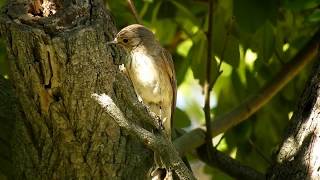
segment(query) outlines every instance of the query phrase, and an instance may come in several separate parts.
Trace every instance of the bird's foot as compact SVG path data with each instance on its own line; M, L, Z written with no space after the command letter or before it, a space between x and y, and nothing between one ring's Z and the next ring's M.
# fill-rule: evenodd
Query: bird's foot
M163 124L163 120L162 122L161 118L158 117L157 119L158 125L158 129L160 130L164 130L165 129Z
M166 176L166 170L163 168L156 168L151 174L151 176L152 180L164 180L164 179Z
M126 68L124 64L122 64L118 66L120 71L121 72L128 76L128 73Z
M164 168L158 168L154 170L151 174L152 180L173 180L173 175L172 170L167 170Z
M164 179L165 180L173 180L173 173L171 169L170 169L166 171L166 175Z

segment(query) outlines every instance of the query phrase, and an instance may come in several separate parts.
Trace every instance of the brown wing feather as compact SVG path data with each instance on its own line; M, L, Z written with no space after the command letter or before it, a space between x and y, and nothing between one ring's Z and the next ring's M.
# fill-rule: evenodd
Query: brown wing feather
M160 59L163 59L165 64L166 70L170 78L171 82L171 84L173 95L172 105L171 110L171 127L173 123L173 117L175 109L176 104L177 90L177 86L175 72L174 66L171 54L166 50L167 49L162 48L162 54L163 58Z

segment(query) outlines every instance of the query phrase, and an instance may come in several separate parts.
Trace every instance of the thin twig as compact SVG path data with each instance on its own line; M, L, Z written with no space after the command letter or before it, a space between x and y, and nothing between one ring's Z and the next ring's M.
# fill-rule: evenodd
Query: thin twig
M212 31L213 15L213 11L214 1L212 0L210 0L208 10L209 20L207 36L207 51L206 70L206 76L204 85L203 90L204 88L204 101L205 99L204 107L203 111L204 110L206 126L207 132L209 132L209 133L206 133L206 142L210 147L212 144L212 140L211 129L211 125L210 106L210 96L211 88L210 90L211 76L211 63L213 59L212 50Z
M132 1L133 0L127 0L128 4L130 8L131 12L133 15L135 19L138 24L142 24L142 21L138 14L134 4Z
M214 0L210 0L209 2L208 13L209 18L208 19L208 32L206 33L207 37L207 49L206 70L206 76L203 88L204 90L204 107L203 109L205 117L206 133L206 138L207 156L210 157L214 147L213 147L211 130L211 126L210 97L210 93L212 89L211 86L211 75L212 77L211 70L211 64L214 59L213 60L212 47L212 29L214 10L214 4L215 6Z

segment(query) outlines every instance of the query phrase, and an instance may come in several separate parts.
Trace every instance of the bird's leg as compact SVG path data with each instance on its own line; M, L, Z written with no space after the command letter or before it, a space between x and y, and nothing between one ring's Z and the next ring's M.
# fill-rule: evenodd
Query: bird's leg
M155 165L154 169L151 174L152 180L173 180L173 173L171 168L167 169L162 161L160 156L156 153L154 153L154 157ZM163 130L167 131L171 129L170 128L168 129L164 129L166 128L164 123L165 123L167 119L165 115L162 113L165 113L165 111L163 111L162 106L157 104L159 108L159 116L157 116L157 121L161 129L159 130ZM166 131L165 134L167 134L168 135Z
M160 111L159 114L159 118L157 118L158 123L160 128L160 130L164 130L165 129L163 124L162 115L162 108L160 105L159 108L160 106L159 111Z
M161 118L161 107L156 103L148 103L147 102L146 107L149 113L155 115L154 117L155 119L153 120L156 120L152 122L153 125L157 127L156 128L155 130L159 132L163 130L164 130L164 126Z

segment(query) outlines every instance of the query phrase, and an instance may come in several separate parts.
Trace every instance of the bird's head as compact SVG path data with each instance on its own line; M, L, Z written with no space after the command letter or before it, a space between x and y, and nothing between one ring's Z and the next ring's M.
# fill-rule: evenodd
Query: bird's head
M155 42L154 35L150 30L143 26L138 24L132 24L134 25L130 25L120 30L120 31L116 36L114 40L110 42L107 43L110 44L117 44L121 46L127 50L130 51L134 49L140 45L146 45L149 43L153 43L154 40Z

